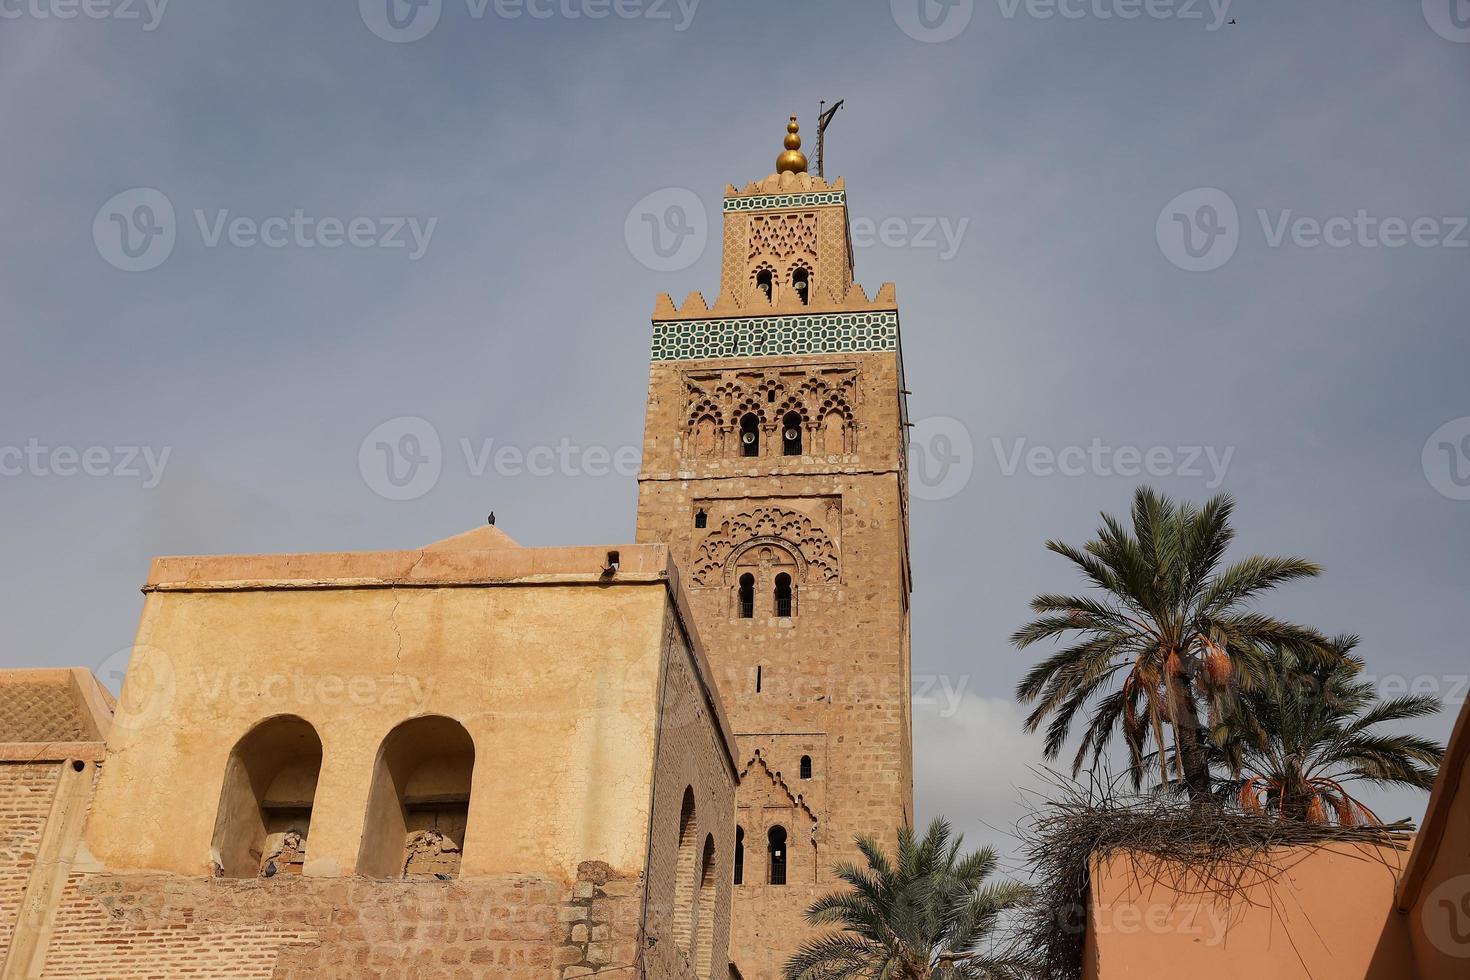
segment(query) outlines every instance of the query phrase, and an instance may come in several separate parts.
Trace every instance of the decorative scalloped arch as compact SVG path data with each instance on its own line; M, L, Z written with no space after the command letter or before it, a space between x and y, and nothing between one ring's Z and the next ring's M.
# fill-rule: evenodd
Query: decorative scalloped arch
M812 416L805 399L797 393L792 393L783 400L775 414L775 418L783 420L787 413L795 411L800 416L803 423L810 423Z
M809 565L796 546L782 538L773 536L755 537L735 547L724 561L724 583L733 587L736 583L736 573L740 560L749 552L759 547L772 547L778 549L790 557L797 567L796 581L800 582L805 581Z
M713 418L722 429L725 424L723 412L717 403L708 397L698 399L692 404L688 416L688 425L692 428L698 421L707 416Z
M694 557L692 579L695 586L713 586L726 582L733 559L744 552L751 543L764 543L785 546L797 556L801 573L799 581L810 583L836 582L840 580L839 556L831 537L807 515L770 505L740 513L727 519L701 542Z
M746 394L736 403L731 416L732 420L738 421L748 414L754 414L762 426L767 425L767 418L764 403L752 394Z

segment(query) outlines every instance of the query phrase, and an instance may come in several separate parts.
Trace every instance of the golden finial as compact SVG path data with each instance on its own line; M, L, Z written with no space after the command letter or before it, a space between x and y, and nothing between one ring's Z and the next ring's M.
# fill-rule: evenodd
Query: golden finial
M808 168L808 159L800 150L802 143L799 133L799 125L796 115L791 115L788 127L788 134L784 143L786 151L779 156L777 163L777 173L806 173Z

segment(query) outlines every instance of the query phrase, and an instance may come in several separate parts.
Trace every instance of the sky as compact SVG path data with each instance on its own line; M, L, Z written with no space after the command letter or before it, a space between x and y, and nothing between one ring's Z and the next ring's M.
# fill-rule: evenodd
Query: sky
M1011 693L1037 654L1008 645L1034 594L1080 584L1044 540L1082 542L1144 482L1196 503L1222 491L1237 497L1238 553L1301 554L1325 565L1323 577L1276 594L1263 608L1327 631L1361 633L1370 674L1386 694L1425 689L1450 703L1419 730L1444 739L1470 682L1460 609L1470 571L1469 127L1470 5L1293 0L801 0L390 0L189 5L140 0L0 0L0 506L1 666L82 665L116 688L133 639L149 558L169 554L410 548L482 524L487 513L527 546L631 541L654 297L717 289L721 193L771 173L788 114L801 114L810 151L819 101L847 100L828 137L827 175L847 178L860 283L897 283L917 459L912 527L917 808L1005 850L1042 756ZM382 440L433 462L400 487L372 456ZM652 248L642 214L685 218L672 256ZM1422 815L1424 793L1365 794L1386 818Z

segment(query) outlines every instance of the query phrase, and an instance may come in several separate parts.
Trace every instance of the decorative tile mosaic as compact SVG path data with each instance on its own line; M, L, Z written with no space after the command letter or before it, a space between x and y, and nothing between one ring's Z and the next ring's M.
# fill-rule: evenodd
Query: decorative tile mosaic
M846 203L845 191L830 191L799 194L725 198L723 207L724 213L732 212L785 209L842 205Z
M791 316L654 322L653 327L652 361L664 361L847 352L871 352L898 351L899 318L895 310L866 313L842 313Z

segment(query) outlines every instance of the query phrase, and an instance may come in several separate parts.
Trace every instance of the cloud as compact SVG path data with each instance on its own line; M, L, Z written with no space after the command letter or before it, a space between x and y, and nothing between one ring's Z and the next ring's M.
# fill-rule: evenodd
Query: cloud
M982 696L966 692L952 711L944 705L914 707L915 783L917 822L921 825L941 814L966 836L968 846L993 845L1004 854L1015 851L1014 825L1026 810L1022 789L1043 784L1035 769L1044 765L1041 735L1024 732L1022 709L1009 699Z

